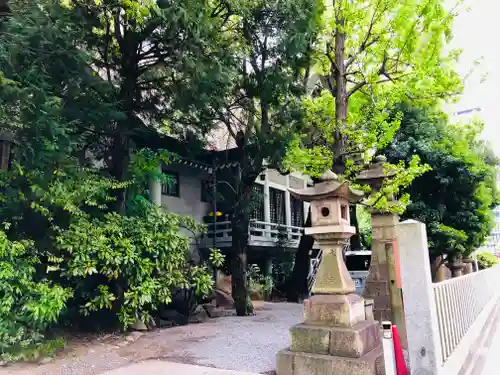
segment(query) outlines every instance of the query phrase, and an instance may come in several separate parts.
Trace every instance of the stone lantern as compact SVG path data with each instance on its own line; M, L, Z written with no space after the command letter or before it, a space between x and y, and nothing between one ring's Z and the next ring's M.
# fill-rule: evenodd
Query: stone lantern
M291 347L277 353L277 375L344 374L369 375L383 374L383 355L379 328L373 317L366 317L364 299L355 294L355 285L349 274L342 256L343 249L348 240L355 232L355 228L350 226L349 209L349 202L355 202L362 199L363 193L350 187L348 182L342 182L332 171L327 171L315 186L299 190L289 189L291 196L311 203L311 227L305 229L305 233L314 237L323 252L323 256L313 290L314 295L304 302L304 322L291 328Z
M375 163L372 164L369 169L363 171L359 173L356 177L356 181L360 183L369 185L372 189L378 192L381 188L384 182L387 177L392 177L396 175L395 171L384 171L384 164L388 161L384 155L379 155L375 157Z
M396 229L399 219L397 215L372 209L371 213L372 225L372 252L369 272L362 295L366 300L373 300L374 314L375 319L379 321L392 321L397 325L404 345L406 340L404 325L404 318L401 292L396 279L397 275L396 268L397 267L395 253ZM361 172L356 178L357 182L368 185L376 192L380 191L385 180L396 175L396 171L385 171L384 164L388 161L384 155L378 155L369 169ZM388 201L393 201L394 197L390 196Z

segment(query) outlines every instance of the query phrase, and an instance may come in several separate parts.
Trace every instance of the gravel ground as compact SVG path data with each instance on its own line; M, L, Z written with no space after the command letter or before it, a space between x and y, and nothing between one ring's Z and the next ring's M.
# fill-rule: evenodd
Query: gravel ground
M216 323L216 330L213 335L190 345L188 349L181 349L174 351L171 355L166 357L187 356L197 359L195 364L233 370L261 373L270 372L275 369L275 356L277 351L290 345L289 327L303 320L303 310L302 305L281 303L279 304L266 304L264 310L258 312L256 316L243 318L235 317L223 318Z
M257 316L247 317L228 317L210 320L204 323L158 330L142 334L134 333L126 337L109 335L83 343L73 343L67 351L50 363L39 365L22 364L0 369L0 375L98 375L110 370L121 368L133 363L154 359L226 369L260 373L272 373L275 367L275 356L277 351L288 346L290 342L289 327L303 320L303 309L301 304L273 303L266 303L263 310L257 311Z

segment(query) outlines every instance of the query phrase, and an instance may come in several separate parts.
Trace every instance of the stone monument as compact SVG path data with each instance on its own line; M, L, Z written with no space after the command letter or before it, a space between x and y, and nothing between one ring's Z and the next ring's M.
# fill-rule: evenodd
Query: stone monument
M349 202L358 201L363 197L363 193L352 189L347 182L341 182L333 172L327 171L315 186L299 190L288 189L294 197L311 203L311 228L306 228L305 233L313 236L323 251L323 258L319 268L313 291L314 295L304 302L304 322L291 328L291 347L277 353L277 375L384 375L382 346L379 327L376 321L365 315L364 299L355 294L355 285L349 274L343 259L343 248L356 229L350 225L349 210Z

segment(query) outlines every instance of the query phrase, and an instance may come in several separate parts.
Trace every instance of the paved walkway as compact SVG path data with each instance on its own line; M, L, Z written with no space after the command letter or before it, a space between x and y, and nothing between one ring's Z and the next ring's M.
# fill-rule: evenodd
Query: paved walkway
M275 370L275 354L290 344L289 328L303 320L303 306L299 304L277 303L266 303L263 310L257 311L257 315L250 317L228 317L209 320L203 323L158 330L141 334L133 334L128 336L102 338L73 348L52 362L41 365L20 364L5 368L0 368L0 375L126 375L133 374L156 375L155 370L163 375L169 374L190 375L181 371L167 371L164 366L176 366L165 362L170 362L252 373L268 374ZM193 372L192 375L228 375L232 373L209 372L205 369L195 369L203 372Z
M495 322L493 324L489 335L492 335L491 340L487 340L487 348L485 348L484 355L485 359L484 363L480 363L478 367L482 371L477 375L496 375L500 373L500 317L497 317Z
M150 375L165 375L169 374L196 375L258 375L260 374L253 373L219 369L199 366L160 361L146 361L146 362L129 366L128 367L110 371L101 375L135 375L139 374Z

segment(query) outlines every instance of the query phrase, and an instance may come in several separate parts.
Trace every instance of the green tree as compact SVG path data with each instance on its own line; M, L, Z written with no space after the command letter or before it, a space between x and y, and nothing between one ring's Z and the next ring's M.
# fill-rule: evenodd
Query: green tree
M311 75L308 81L308 92L312 95L306 101L309 130L297 135L293 148L289 149L288 163L302 170L316 172L329 168L349 178L368 162L372 153L388 144L399 126L400 116L390 116L396 103L410 101L431 106L440 101L458 95L461 91L461 80L452 68L459 51L444 52L444 47L451 37L452 23L456 13L456 8L449 12L445 9L443 0L411 0L407 1L391 0L334 0L326 4L322 37L317 40L312 51L316 61L310 70ZM297 254L291 288L304 295L305 278L308 272L308 256L312 240L304 236ZM355 209L351 208L351 219L356 220ZM354 236L355 244L359 245L359 240Z
M366 155L375 149L386 145L391 139L398 126L398 116L388 117L394 104L410 100L414 102L429 105L446 98L457 95L461 92L461 80L452 67L460 51L453 50L444 54L444 47L451 37L453 20L456 14L455 9L449 12L445 9L443 0L398 1L394 0L349 1L337 0L328 5L325 13L323 37L315 43L315 64L311 70L312 75L309 80L309 90L312 94L307 103L309 107L309 122L318 129L311 142L306 136L306 145L321 146L330 151L334 159L333 167L336 172L344 173L346 162L356 154Z
M422 161L428 164L432 169L416 179L405 191L411 195L411 201L402 217L414 219L425 222L428 234L430 254L432 260L441 255L446 255L450 258L469 255L481 245L490 233L494 223L492 210L498 203L495 175L495 168L498 164L496 159L492 158L487 145L478 138L482 128L479 123L467 125L449 125L446 116L439 112L403 106L399 108L404 115L399 129L390 145L383 151L392 162L407 160L417 154Z
M212 115L212 111L218 109L227 92L228 85L233 76L230 62L233 57L228 53L223 35L229 16L225 3L185 0L172 2L164 1L67 0L63 2L74 25L78 28L79 38L74 42L89 56L90 62L88 68L92 75L105 82L110 93L106 95L107 101L114 101L122 116L105 122L94 121L87 131L98 136L93 146L94 156L104 159L111 176L118 181L126 181L134 134L147 130L184 137L193 132L203 135L209 126L206 115ZM116 199L116 211L125 212L126 189L120 189Z
M309 51L319 29L319 20L323 9L321 1L292 0L268 1L229 1L231 11L230 24L225 35L232 40L231 50L236 58L235 76L230 89L231 94L224 110L218 113L215 131L223 134L228 133L236 148L229 151L238 165L232 172L231 185L223 195L232 215L232 249L234 253L231 263L234 299L238 315L252 314L252 306L247 302L246 257L254 181L266 166L282 170L282 162L289 143L302 127L301 96L303 92L304 73L311 63Z
M102 2L85 2L88 7L48 0L36 3L19 0L11 0L11 13L0 32L0 119L7 129L14 133L17 144L10 171L0 171L0 222L8 221L12 224L6 232L10 239L21 240L30 239L30 246L25 248L29 258L23 278L34 283L33 290L48 279L57 286L71 289L73 296L55 299L51 319L41 317L44 328L55 321L65 304L82 313L110 310L126 329L137 318L143 319L169 301L174 288L191 288L199 295L207 294L213 283L205 266L191 264L189 256L189 239L179 233L183 227L198 233L204 229L192 220L171 213L159 212L143 199L141 209L123 211L122 193L126 190L140 196L144 191L145 174L150 172L147 165L135 165L129 161L132 151L132 132L147 126L139 120L125 130L119 125L132 116L144 118L146 112L124 112L123 98L117 94L117 89L125 78L112 75L117 80L111 82L100 76L102 69L98 67L97 41L91 38L90 14L81 14L85 11L101 11ZM117 159L116 149L117 133L127 141L126 154L119 148L120 161L126 168L125 174L117 176L105 161ZM150 95L147 99L135 92L135 98L152 106L161 105ZM17 308L12 310L17 325L27 318ZM139 14L127 14L120 11L118 19L126 18L131 23ZM101 17L97 12L93 31L98 34ZM17 264L9 257L3 264L7 270ZM122 2L127 9L143 2ZM165 14L160 12L159 18L166 23ZM24 328L31 332L29 321ZM137 152L136 163L141 159ZM33 296L37 292L28 290Z

